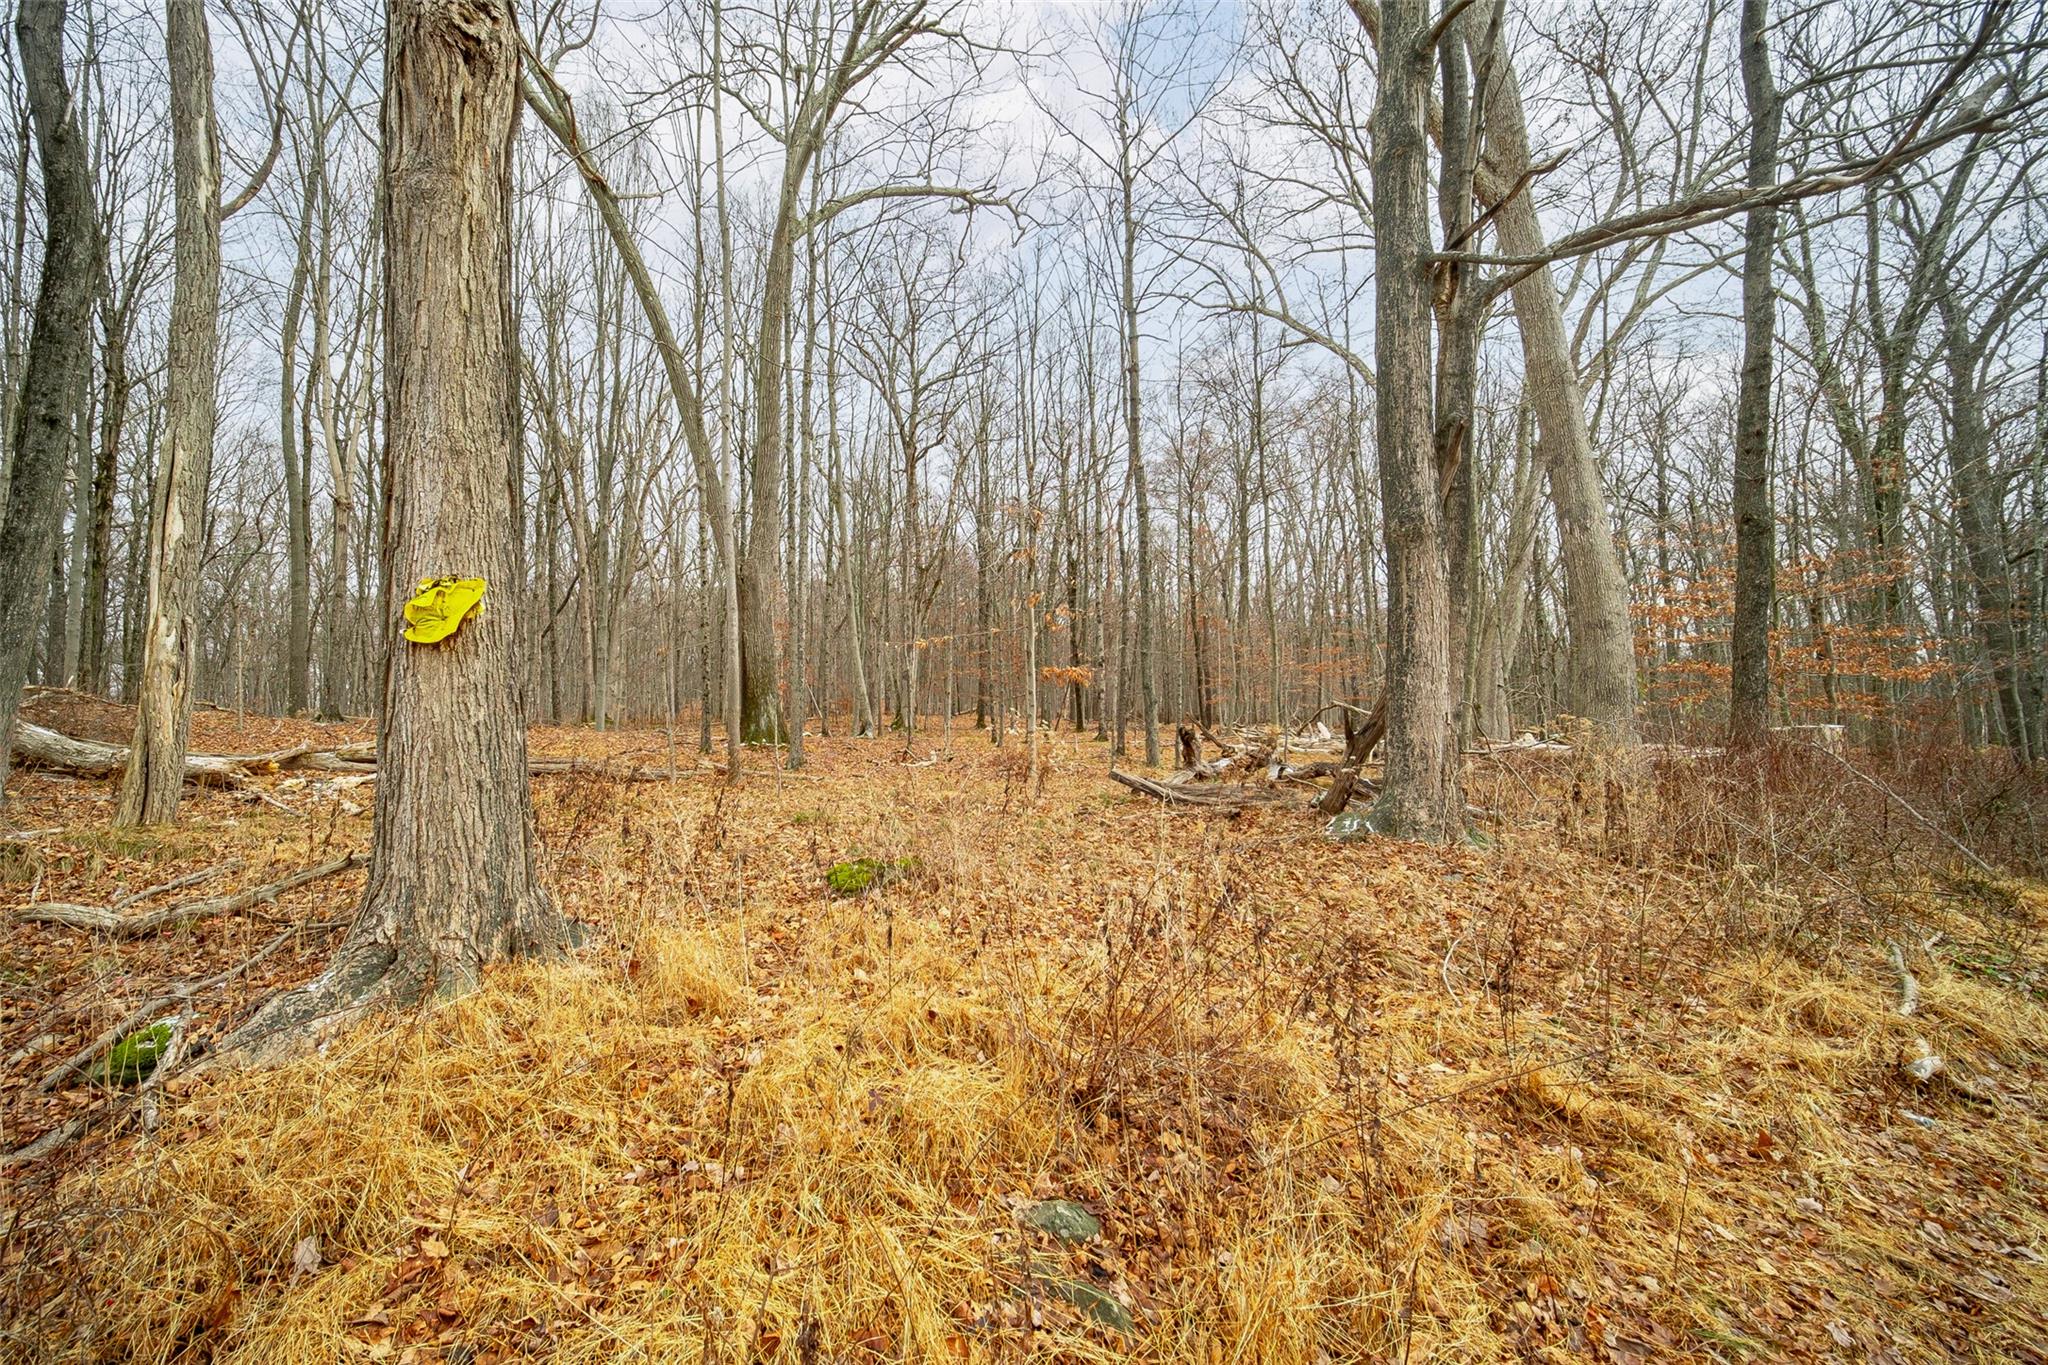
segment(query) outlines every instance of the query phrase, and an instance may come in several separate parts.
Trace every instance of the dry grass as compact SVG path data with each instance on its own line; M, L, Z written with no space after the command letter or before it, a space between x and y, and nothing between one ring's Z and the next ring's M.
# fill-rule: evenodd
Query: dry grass
M2035 883L1959 884L1928 849L1890 826L1860 854L1837 847L1867 815L1812 804L1805 774L1684 781L1667 771L1474 770L1473 792L1505 815L1492 849L1326 844L1312 819L1285 808L1229 819L1161 813L1101 781L1101 747L1060 737L1043 796L964 730L946 762L903 767L889 742L813 744L818 781L538 786L548 877L566 907L605 930L574 962L507 967L452 1007L373 1024L274 1073L205 1078L178 1094L158 1132L111 1143L20 1207L1 1262L13 1307L0 1347L19 1360L1108 1360L1286 1362L1373 1360L2035 1359L2048 1336L2042 1094L2048 1012L2030 991L2047 899ZM1058 1194L1101 1214L1102 1239L1067 1249L1021 1226L1020 1208ZM866 898L831 899L824 869L853 855L917 858L915 872ZM204 801L193 812L207 848L278 837L287 818ZM1115 1333L1073 1303L1076 1283L1124 1304L1135 1330ZM1920 984L1919 1012L1902 1017L1886 943L1899 941ZM654 741L555 733L544 744L626 751ZM1923 1086L1901 1071L1925 1041L1948 1068Z

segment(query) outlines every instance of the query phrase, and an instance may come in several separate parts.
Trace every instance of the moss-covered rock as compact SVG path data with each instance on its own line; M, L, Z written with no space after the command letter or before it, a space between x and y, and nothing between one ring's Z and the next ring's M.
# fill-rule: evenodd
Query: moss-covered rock
M1105 1290L1080 1280L1054 1279L1046 1283L1051 1293L1081 1309L1100 1325L1126 1335L1134 1334L1133 1318L1122 1303Z
M1075 1201L1063 1199L1050 1199L1034 1204L1022 1214L1022 1220L1029 1226L1046 1233L1065 1243L1082 1244L1100 1235L1100 1221L1084 1207Z
M161 1021L125 1037L113 1045L105 1056L93 1064L89 1072L90 1078L97 1083L121 1086L137 1085L154 1070L173 1037L173 1027L169 1021Z

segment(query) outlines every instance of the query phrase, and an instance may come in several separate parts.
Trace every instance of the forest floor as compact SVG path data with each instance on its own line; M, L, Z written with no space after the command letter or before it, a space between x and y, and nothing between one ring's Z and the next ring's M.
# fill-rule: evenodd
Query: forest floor
M564 908L600 931L571 960L504 967L459 1003L371 1022L276 1070L173 1078L147 1131L129 1112L49 1157L7 1171L0 1199L0 1357L40 1361L931 1361L2048 1360L2048 887L2024 877L1985 876L1886 796L1815 755L1757 765L1679 754L1607 766L1585 752L1473 759L1468 797L1491 812L1483 846L1333 843L1294 805L1233 814L1169 810L1107 781L1107 746L1081 735L1049 740L1042 790L1027 782L1019 738L998 749L963 724L950 735L811 741L803 774L642 782L547 776L534 782L544 879ZM12 919L0 932L0 1145L11 1148L117 1097L85 1080L40 1094L37 1076L168 984L228 970L299 925L259 966L195 1001L191 1037L215 1036L268 991L318 972L362 884L351 871L250 909L125 942ZM175 829L110 833L112 782L17 774L0 851L0 903L97 902L237 858L205 891L259 884L369 843L369 791L288 777L193 795ZM200 712L194 750L248 751L366 731ZM535 753L669 762L663 733L536 729ZM28 714L75 735L125 739L125 710L44 695ZM2026 792L1981 782L1956 801L1986 821L2031 822ZM830 867L863 856L896 870L864 894L834 895ZM1930 1051L1944 1061L1924 1082L1907 1068Z

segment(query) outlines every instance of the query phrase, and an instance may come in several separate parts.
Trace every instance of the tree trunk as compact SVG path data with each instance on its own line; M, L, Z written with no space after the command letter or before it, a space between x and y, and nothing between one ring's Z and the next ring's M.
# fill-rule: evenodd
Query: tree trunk
M1417 49L1429 21L1425 0L1388 0L1381 10L1380 86L1372 117L1373 209L1377 243L1376 333L1377 433L1388 567L1387 735L1384 786L1371 815L1373 829L1401 837L1448 840L1460 833L1463 813L1452 692L1448 569L1432 407L1429 169L1424 117L1430 55Z
M63 40L67 6L61 0L20 5L14 24L24 86L38 145L44 201L47 242L19 398L14 408L4 521L0 521L0 719L0 784L6 777L7 740L32 660L59 523L75 396L90 365L89 317L103 252L86 151L64 69Z
M115 495L119 479L119 456L131 386L126 360L128 332L133 314L131 305L112 306L112 283L102 272L100 317L103 337L101 351L102 395L92 488L93 508L81 617L80 687L89 692L102 693L107 687L108 582L112 564L112 535Z
M1979 372L1983 343L1969 334L1967 310L1946 294L1938 301L1945 326L1945 355L1950 378L1950 431L1947 445L1957 529L1975 599L1974 624L1994 681L1995 700L2003 744L2022 760L2034 759L2028 722L2027 661L2017 646L2012 573L1992 467L1992 445Z
M166 823L175 820L189 730L196 627L194 616L205 527L205 505L216 423L220 245L220 171L212 92L212 59L202 0L167 0L166 35L172 94L175 276L167 363L167 440L157 471L151 516L140 686L134 743L113 823L118 827Z
M1586 421L1584 391L1573 360L1553 271L1546 265L1532 270L1513 287L1512 297L1520 331L1530 399L1539 427L1538 453L1545 466L1559 531L1559 551L1566 578L1566 605L1571 642L1570 677L1571 706L1613 740L1626 743L1635 737L1635 671L1626 580L1607 515L1604 490ZM1494 221L1501 252L1510 256L1540 254L1546 245L1533 200L1527 190L1501 198L1530 169L1527 127L1518 85L1510 62L1498 55L1486 103L1485 172L1477 180L1478 193L1497 210ZM1477 25L1484 7L1475 5L1465 16L1466 25Z
M444 575L482 576L498 598L441 644L421 645L392 634L386 659L372 856L362 906L332 966L311 985L274 1001L230 1042L266 1050L281 1033L351 1017L368 1007L460 993L496 958L559 952L573 933L537 882L516 613L510 604L517 580L513 463L520 446L512 385L509 216L511 159L518 106L519 45L508 0L393 0L387 21L384 127L386 354L386 616L394 618L419 579Z
M1771 481L1771 394L1776 322L1776 302L1772 266L1778 220L1775 208L1752 209L1746 219L1743 281L1744 347L1739 384L1733 467L1733 513L1737 539L1731 642L1729 744L1748 748L1763 742L1769 733L1770 631L1775 599L1775 520ZM1768 188L1776 178L1781 107L1772 80L1767 39L1766 0L1744 0L1741 25L1741 69L1751 125L1748 182L1752 189Z
M297 362L298 342L311 263L313 219L317 194L316 181L308 174L302 195L296 252L284 304L280 342L279 435L287 507L287 643L285 707L288 714L299 715L306 710L311 654L311 559L310 492L298 436L301 401Z
M786 416L783 406L784 349L794 270L793 225L802 163L791 148L792 172L786 178L766 260L754 382L756 411L747 540L740 568L742 734L747 743L774 744L782 740L775 613L780 587L780 514L786 462Z
M1117 110L1121 207L1121 254L1120 307L1122 328L1123 404L1130 475L1134 493L1136 556L1137 668L1146 766L1159 766L1157 676L1153 638L1154 626L1149 484L1142 453L1139 304L1136 283L1137 231L1133 158L1136 133L1130 126L1128 103L1120 102Z

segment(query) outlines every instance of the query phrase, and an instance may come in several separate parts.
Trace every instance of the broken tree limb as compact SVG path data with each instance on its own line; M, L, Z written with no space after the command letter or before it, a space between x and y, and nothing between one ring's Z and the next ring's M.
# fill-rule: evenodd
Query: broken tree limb
M1917 1012L1920 992L1918 979L1907 966L1902 952L1897 943L1889 944L1890 959L1900 978L1900 1002L1896 1012L1902 1016L1911 1016Z
M1892 801L1921 826L1945 841L1988 877L1996 879L2002 874L1948 831L1922 813L1890 786L1865 772L1845 758L1820 744L1808 741L1807 747L1829 759L1858 779Z
M1317 804L1318 812L1329 817L1341 813L1349 804L1362 767L1387 732L1386 698L1383 694L1361 724L1354 724L1352 712L1349 708L1343 713L1346 733L1346 746L1342 762L1333 775L1332 785Z
M110 907L51 902L30 905L14 912L21 922L55 924L110 936L118 940L136 938L217 914L234 913L264 902L312 881L366 864L368 855L355 853L304 869L272 883L228 895L185 902L141 914L122 914L119 907L133 901L121 901ZM171 888L177 883L169 883L144 895Z
M123 911L141 902L172 891L187 889L232 871L240 870L244 865L242 859L231 859L116 898L109 907L116 912Z

